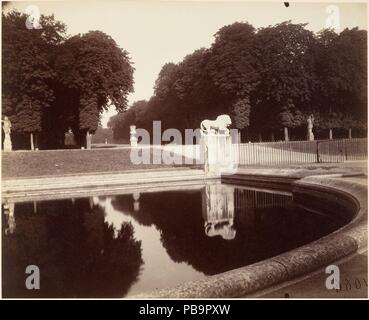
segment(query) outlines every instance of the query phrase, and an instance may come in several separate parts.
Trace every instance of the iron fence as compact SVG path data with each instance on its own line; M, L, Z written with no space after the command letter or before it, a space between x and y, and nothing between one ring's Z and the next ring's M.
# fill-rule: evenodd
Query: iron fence
M358 138L356 139L322 140L310 141L269 142L253 143L242 143L238 145L239 157L239 165L280 165L289 164L343 162L345 161L362 160L367 159L367 138Z

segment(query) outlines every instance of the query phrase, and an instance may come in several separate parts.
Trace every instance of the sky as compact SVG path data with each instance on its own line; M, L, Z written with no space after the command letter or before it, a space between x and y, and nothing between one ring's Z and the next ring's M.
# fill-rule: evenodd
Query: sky
M129 96L129 103L143 99L148 99L152 96L154 83L162 66L168 62L180 62L185 56L202 47L209 47L213 41L213 36L219 28L237 21L247 21L257 28L266 26L290 20L294 23L308 23L307 28L315 32L319 31L328 26L335 28L338 32L347 27L352 28L357 26L361 29L367 29L367 12L366 3L318 2L290 2L289 8L285 6L282 1L264 2L260 1L256 2L242 1L235 2L227 1L161 1L157 0L135 1L113 0L100 1L94 0L70 0L66 1L20 1L10 3L6 10L16 9L22 12L28 12L30 4L36 6L42 14L54 14L56 19L66 23L68 34L73 35L80 33L85 33L91 30L100 30L111 36L120 47L128 51L135 68L134 77L134 86L135 92ZM111 115L116 114L115 108L111 107L109 111L104 113L102 117L102 123L105 127Z

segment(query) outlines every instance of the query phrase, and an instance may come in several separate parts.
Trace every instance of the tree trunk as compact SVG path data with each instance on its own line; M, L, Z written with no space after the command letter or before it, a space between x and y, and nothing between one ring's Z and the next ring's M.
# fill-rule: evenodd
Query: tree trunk
M272 130L271 135L271 141L274 142L275 140L274 133Z
M288 128L286 127L284 127L284 137L285 141L289 141L288 130Z
M31 150L34 150L34 137L32 131L30 134L30 140Z
M331 129L329 129L329 139L332 140L333 138L333 130Z
M351 139L352 139L352 130L353 129L349 128L348 133L348 138Z
M261 133L258 134L259 142L262 142L262 138Z
M35 132L34 139L34 144L35 150L39 150L39 133Z

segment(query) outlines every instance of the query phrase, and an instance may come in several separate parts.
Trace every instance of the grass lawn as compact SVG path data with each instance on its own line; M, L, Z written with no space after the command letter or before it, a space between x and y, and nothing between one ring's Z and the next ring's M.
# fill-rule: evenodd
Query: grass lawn
M106 172L115 172L129 170L156 169L161 168L169 168L178 167L178 165L152 164L144 164L136 165L131 162L130 157L130 149L95 149L91 150L68 150L28 151L2 152L2 178L20 178L42 176L50 176L72 174L76 174Z

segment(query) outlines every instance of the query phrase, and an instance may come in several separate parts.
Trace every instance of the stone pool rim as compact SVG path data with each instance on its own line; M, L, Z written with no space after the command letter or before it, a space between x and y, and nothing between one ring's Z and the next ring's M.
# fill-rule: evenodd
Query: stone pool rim
M314 175L299 178L288 176L278 175L275 170L267 170L262 174L252 174L254 181L262 184L268 183L268 171L270 177L273 171L275 179L269 187L280 189L280 183L285 186L289 184L293 194L297 192L310 194L318 192L318 193L335 195L344 201L348 201L357 209L352 220L337 230L319 239L297 248L256 263L211 276L207 276L201 279L187 282L171 288L161 289L129 297L133 299L152 298L220 298L258 297L265 291L297 279L308 276L318 270L354 254L367 248L367 190L366 179L363 184L352 180L345 180L345 175L340 174ZM246 185L250 180L250 175L239 173L233 177L228 175L225 182L234 184L243 181Z

